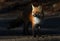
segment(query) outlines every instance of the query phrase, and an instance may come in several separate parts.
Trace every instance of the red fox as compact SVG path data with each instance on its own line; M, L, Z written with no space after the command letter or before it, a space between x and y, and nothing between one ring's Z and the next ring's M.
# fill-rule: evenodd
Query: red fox
M35 27L38 23L39 25L41 21L40 16L40 15L42 11L42 6L38 5L40 6L34 6L32 3L32 11L29 17L30 20L32 24L32 32L34 36L34 34Z

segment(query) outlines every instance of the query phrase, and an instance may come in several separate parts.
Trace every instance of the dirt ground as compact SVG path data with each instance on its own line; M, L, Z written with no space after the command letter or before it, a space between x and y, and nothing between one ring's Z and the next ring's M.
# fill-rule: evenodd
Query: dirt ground
M57 36L44 36L44 39L43 37L39 37L38 39L38 37L34 38L31 36L0 36L0 41L60 41L60 36L59 35Z

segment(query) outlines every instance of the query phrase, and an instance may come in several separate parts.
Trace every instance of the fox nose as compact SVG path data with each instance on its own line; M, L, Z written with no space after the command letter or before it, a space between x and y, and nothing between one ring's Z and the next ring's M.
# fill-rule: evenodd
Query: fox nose
M40 13L37 13L32 16L36 17L39 17L40 15Z

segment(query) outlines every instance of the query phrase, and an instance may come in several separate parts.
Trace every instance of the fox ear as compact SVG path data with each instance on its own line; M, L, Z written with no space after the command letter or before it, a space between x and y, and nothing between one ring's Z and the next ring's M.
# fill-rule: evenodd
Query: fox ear
M41 8L41 6L38 6L38 8Z
M33 4L32 7L33 8L34 8Z
M42 10L42 7L40 6L37 7L41 10Z

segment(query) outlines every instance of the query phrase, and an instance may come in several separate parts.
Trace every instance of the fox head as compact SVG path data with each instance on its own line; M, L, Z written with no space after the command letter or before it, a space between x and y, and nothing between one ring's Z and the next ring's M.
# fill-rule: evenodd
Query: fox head
M34 6L32 3L32 15L39 14L41 14L42 10L42 6L38 5L39 6Z

